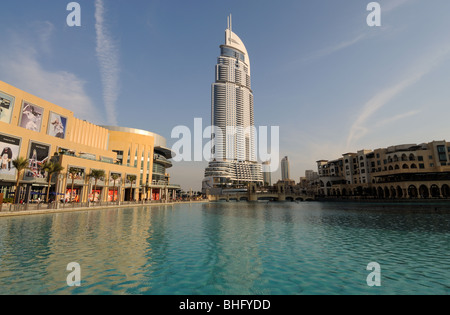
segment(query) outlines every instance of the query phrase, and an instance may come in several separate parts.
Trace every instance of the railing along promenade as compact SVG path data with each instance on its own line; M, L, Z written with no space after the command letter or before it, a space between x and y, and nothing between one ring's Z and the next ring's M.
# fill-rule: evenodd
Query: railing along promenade
M60 211L69 210L87 210L91 208L104 208L119 207L134 206L157 205L171 205L180 203L184 203L201 202L193 200L189 201L179 201L173 200L165 201L159 200L161 201L134 201L112 202L97 202L75 203L62 203L64 202L56 203L36 203L14 204L3 204L0 211L2 213L16 213L33 211L37 211L62 210Z

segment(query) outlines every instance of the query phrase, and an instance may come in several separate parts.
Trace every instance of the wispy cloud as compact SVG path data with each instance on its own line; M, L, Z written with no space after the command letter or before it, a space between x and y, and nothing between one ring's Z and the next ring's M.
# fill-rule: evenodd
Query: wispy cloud
M308 56L301 61L306 62L316 59L322 58L333 54L339 51L350 47L356 44L367 37L366 36L365 34L360 34L355 37L351 39L343 41L334 45L327 47L316 52Z
M33 23L34 30L37 35L37 38L39 41L40 50L45 53L48 54L52 53L51 52L51 39L55 30L55 27L51 22L47 21L37 21Z
M391 12L405 4L410 3L411 3L415 0L388 0L390 1L381 3L382 7L382 13L387 13Z
M356 142L370 132L371 128L375 128L380 125L393 122L393 121L417 114L417 112L411 111L405 114L394 117L389 117L380 123L370 125L369 120L373 115L396 97L409 88L420 81L422 78L434 69L450 54L450 47L448 45L440 49L433 50L432 54L425 56L419 62L415 62L412 67L415 67L415 72L406 76L396 84L391 87L386 88L380 91L367 102L351 127L347 140L347 150L352 149Z
M380 127L397 122L397 121L414 116L415 116L422 112L421 110L412 110L405 113L400 114L392 117L389 117L377 123L376 126L377 128Z
M59 106L64 107L74 112L75 116L81 119L88 119L95 123L100 123L100 121L96 121L94 117L101 117L95 108L94 103L85 90L86 82L78 77L74 74L63 70L49 70L39 61L43 53L51 53L51 37L53 33L53 24L45 22L43 23L33 23L33 27L38 31L43 29L48 31L40 37L38 36L32 37L24 35L18 32L3 34L5 41L9 43L8 49L0 50L0 68L1 80L27 92L42 98ZM36 29L37 25L43 26L40 28ZM46 46L42 46L45 42Z
M107 114L107 118L108 124L117 125L116 103L117 103L119 92L119 79L120 75L119 56L118 49L115 42L107 29L105 22L105 9L103 0L95 0L95 18L96 22L95 26L97 38L97 44L96 51L99 63L103 87L103 98Z

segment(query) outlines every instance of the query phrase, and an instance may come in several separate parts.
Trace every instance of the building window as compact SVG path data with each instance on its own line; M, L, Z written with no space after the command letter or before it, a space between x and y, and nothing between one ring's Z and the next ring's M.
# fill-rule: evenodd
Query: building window
M419 168L421 169L425 169L425 164L421 163L423 164L419 164Z
M424 161L423 156L418 156L418 161L423 161L423 159Z
M431 156L430 154L429 159L432 160L433 158L432 154Z
M438 145L437 150L439 154L439 161L442 162L446 162L447 160L447 156L445 148L445 146L439 146Z
M123 163L123 157L124 153L123 151L113 150L113 153L114 151L117 155L116 165L117 164L122 165Z
M434 167L434 163L430 163L430 167Z

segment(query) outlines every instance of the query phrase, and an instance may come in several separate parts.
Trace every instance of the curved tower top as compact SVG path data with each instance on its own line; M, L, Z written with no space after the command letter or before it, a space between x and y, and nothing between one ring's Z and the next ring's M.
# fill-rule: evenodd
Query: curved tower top
M238 51L243 54L245 64L248 66L249 70L249 75L250 73L250 62L249 55L245 46L243 42L232 30L232 18L231 14L228 18L228 26L225 32L225 44L224 46L234 49Z

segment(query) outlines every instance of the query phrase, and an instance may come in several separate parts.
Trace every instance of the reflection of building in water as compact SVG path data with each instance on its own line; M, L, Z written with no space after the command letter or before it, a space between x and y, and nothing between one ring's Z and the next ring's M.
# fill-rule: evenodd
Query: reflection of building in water
M260 235L266 236L266 232L270 232L270 227L266 224L264 211L255 211L251 204L246 208L241 204L235 208L231 202L228 206L220 210L221 215L205 215L202 230L206 232L204 238L208 243L206 256L209 263L215 266L211 273L209 282L214 283L218 279L227 280L224 286L232 292L235 284L239 282L240 290L245 290L251 295L251 290L255 283L254 283L264 271L263 262L261 259L259 244L261 243ZM209 210L213 213L218 210L213 208ZM255 229L262 233L254 233Z
M48 270L41 281L48 284L58 284L67 277L68 273L63 265L61 269L62 262L76 262L80 264L82 269L81 279L83 287L87 287L91 284L102 283L102 288L123 286L124 294L129 286L137 286L147 280L144 277L152 276L150 272L144 272L152 267L153 248L151 231L155 228L153 223L154 217L153 210L148 209L144 211L136 210L125 213L121 210L108 210L96 212L63 213L54 215L51 224L51 230L46 232L50 237L47 247L43 252L48 254L41 264ZM89 293L94 295L96 289L94 285ZM70 250L65 251L60 249L67 248L70 243ZM158 235L159 238L164 238L164 235ZM164 260L157 263L165 264ZM60 274L54 270L61 270ZM40 238L38 234L34 237Z

